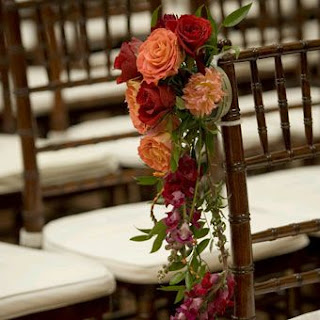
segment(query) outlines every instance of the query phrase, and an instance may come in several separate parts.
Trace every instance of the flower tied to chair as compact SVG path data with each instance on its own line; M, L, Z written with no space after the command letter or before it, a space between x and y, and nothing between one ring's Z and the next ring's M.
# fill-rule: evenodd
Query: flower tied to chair
M231 95L230 83L225 73L214 63L219 55L228 50L238 50L232 47L219 45L218 33L222 27L231 27L240 22L247 14L251 6L249 4L228 15L218 28L208 9L200 6L195 15L183 15L179 17L173 14L158 17L158 9L153 13L151 33L144 43L135 39L122 45L114 66L122 71L116 82L127 82L126 99L134 127L143 135L138 150L141 159L156 172L151 177L137 177L138 182L145 185L156 185L158 192L151 205L151 217L155 227L151 229L139 229L143 234L132 238L133 242L154 239L151 253L159 250L162 245L169 251L168 262L158 273L160 282L170 272L174 272L168 286L162 286L160 290L177 292L175 303L182 301L171 320L181 320L212 319L224 313L226 308L232 304L235 281L228 268L225 229L222 210L225 205L225 200L222 195L222 182L216 183L211 164L216 153L214 141L219 133L217 123L230 107ZM214 244L219 249L223 272L211 274L208 265L203 259L203 250L213 250ZM158 221L153 213L155 205L164 205L167 209L166 216ZM207 18L199 17L205 9Z

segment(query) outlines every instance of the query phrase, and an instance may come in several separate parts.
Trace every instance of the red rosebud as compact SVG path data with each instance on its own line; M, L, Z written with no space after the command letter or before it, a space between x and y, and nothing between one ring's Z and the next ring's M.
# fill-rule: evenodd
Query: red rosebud
M178 37L180 44L188 54L194 57L196 56L196 50L202 46L209 38L211 34L212 30L211 25L209 21L203 18L192 15L182 15L179 20L175 31Z
M178 19L176 15L172 14L166 14L158 20L156 26L151 29L152 31L158 28L165 28L170 30L173 32L175 32L176 26L177 28Z
M126 42L122 43L119 54L116 58L114 62L114 69L119 69L123 72L117 79L118 84L129 80L137 77L140 75L137 69L136 62L136 55L140 46L143 43L139 39L133 38L130 42Z
M169 86L165 85L161 85L157 86L154 83L148 84L144 81L141 85L136 98L137 102L140 106L139 111L139 120L145 124L151 126L153 126L158 123L161 118L168 112L171 110L175 103L175 95L173 90Z

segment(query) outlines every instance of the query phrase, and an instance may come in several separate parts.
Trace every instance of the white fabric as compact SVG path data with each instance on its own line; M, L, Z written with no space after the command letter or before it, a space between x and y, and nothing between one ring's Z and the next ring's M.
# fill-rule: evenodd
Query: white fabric
M290 319L293 320L319 320L320 318L320 310L316 310L318 311L315 311L304 314L301 315Z
M123 116L119 116L103 119L87 121L71 127L62 135L59 138L64 141L72 141L82 139L128 133L136 131L128 114ZM140 137L136 137L132 138L127 138L103 143L99 143L99 146L109 153L116 157L120 164L125 167L131 167L135 168L144 166L144 165L138 154L137 148L138 148L140 141Z
M44 185L52 185L64 182L84 179L91 177L97 177L116 172L118 168L119 164L115 157L99 145L88 145L75 148L71 148L57 151L40 152L38 156L38 163L42 180ZM2 162L0 168L0 192L2 193L20 190L22 186L22 182L21 175L23 171L22 158L22 154L19 137L15 135L0 134L0 148L3 155ZM42 145L49 142L39 138L38 143Z
M0 319L9 319L42 311L53 309L70 305L109 295L115 290L115 282L113 276L105 267L98 263L85 258L77 257L65 254L57 254L44 251L27 248L0 242Z
M160 267L166 263L167 252L163 249L153 254L149 254L153 241L141 242L129 242L129 238L140 233L134 228L147 228L152 226L149 216L150 204L144 203L140 203L102 209L70 217L66 217L49 223L44 229L44 248L59 252L71 252L94 258L103 263L113 272L118 279L131 282L144 283L157 283L156 274ZM315 178L320 175L320 166L287 170L285 171L256 176L248 179L249 198L251 217L251 232L255 233L273 227L319 218L320 214L318 202L319 184ZM305 235L296 236L254 245L254 259L259 260L295 251L305 247L309 242ZM220 266L218 260L218 254L216 250L210 255L208 251L204 253L204 258L209 263L212 270L218 270ZM156 215L160 220L166 210L162 207L156 207Z

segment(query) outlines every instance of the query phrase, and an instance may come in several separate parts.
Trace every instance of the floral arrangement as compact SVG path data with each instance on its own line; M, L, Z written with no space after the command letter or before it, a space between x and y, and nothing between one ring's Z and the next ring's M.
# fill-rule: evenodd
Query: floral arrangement
M143 135L138 150L141 159L150 167L155 170L152 176L136 178L139 183L145 185L156 185L158 192L151 205L151 217L155 226L151 229L138 229L143 233L130 240L137 241L154 240L151 253L157 251L165 242L165 248L169 251L168 262L159 272L159 280L163 280L169 271L175 271L168 285L160 289L167 291L177 291L175 303L182 302L170 320L178 320L214 319L225 312L226 307L231 306L235 283L234 279L228 268L225 231L225 225L222 212L224 200L221 194L222 183L216 182L214 168L212 164L216 153L215 143L218 132L217 122L228 109L230 102L230 84L225 74L215 63L218 55L233 48L218 40L218 34L222 27L232 27L241 21L249 11L251 3L237 10L226 17L219 27L207 9L201 6L194 15L183 15L179 17L172 14L158 17L158 9L153 13L151 33L144 42L134 38L130 41L122 44L120 52L115 61L114 67L123 71L117 79L118 83L127 82L126 99L134 127ZM202 259L201 254L208 246L212 251L215 244L219 249L223 272L211 274L206 262ZM158 222L153 212L155 204L165 205L168 210L166 217ZM207 18L200 17L204 10Z

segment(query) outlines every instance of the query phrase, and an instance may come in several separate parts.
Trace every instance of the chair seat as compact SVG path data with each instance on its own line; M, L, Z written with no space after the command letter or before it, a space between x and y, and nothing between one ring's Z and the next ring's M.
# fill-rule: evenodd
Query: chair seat
M85 258L64 254L57 254L49 252L27 248L0 242L0 319L9 319L34 313L49 310L95 299L101 297L109 295L115 290L115 281L112 275L103 265Z
M38 157L40 172L44 185L53 185L70 181L76 181L91 177L93 178L117 172L119 164L115 157L107 152L102 145L88 145L75 148L40 153ZM23 170L21 149L19 137L14 135L0 134L0 141L1 151L4 155L0 168L0 193L12 192L21 190L22 186L22 174ZM38 140L39 145L43 145L49 142L43 139Z
M61 218L47 224L44 229L44 249L60 252L70 252L94 258L106 265L119 280L136 283L157 283L157 272L167 261L167 253L165 249L160 249L157 253L149 254L153 241L141 242L131 242L129 238L140 233L135 228L147 228L152 226L149 216L150 204L146 203L139 203L96 210L74 216ZM270 228L301 221L319 218L318 201L318 193L315 182L310 186L310 177L318 176L320 172L320 167L310 167L299 169L294 169L272 174L259 176L249 179L249 193L252 229L252 234ZM308 236L301 235L294 237L285 238L267 243L259 243L254 245L254 260L258 260L293 252L303 248L309 244ZM304 186L303 194L305 206L304 210L297 205L296 210L292 211L291 206L286 206L286 197L280 199L280 193L290 192L287 184L283 183L284 179L279 179L274 183L275 174L284 175L292 181L290 186L297 187L300 192ZM203 258L209 263L211 270L219 270L220 266L217 251L209 252L205 250ZM156 215L159 220L164 216L165 208L156 206ZM262 204L271 199L275 206L266 208ZM274 194L278 194L278 198L266 197L267 192L271 189ZM290 199L301 199L294 196L294 192ZM279 200L284 201L281 206Z
M320 319L320 310L316 310L318 311L311 312L304 314L301 315L293 318L289 318L292 320L316 320Z

